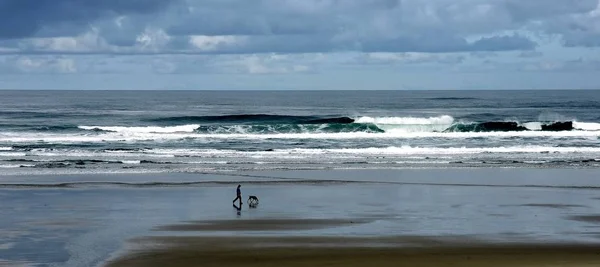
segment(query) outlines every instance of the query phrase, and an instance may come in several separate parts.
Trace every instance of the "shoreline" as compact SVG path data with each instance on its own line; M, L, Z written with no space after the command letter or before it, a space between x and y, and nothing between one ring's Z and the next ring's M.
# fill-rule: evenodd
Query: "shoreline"
M600 159L591 160L587 158L577 162L575 165L569 162L563 163L554 163L551 165L536 163L462 163L436 164L408 164L405 166L394 166L390 165L380 166L371 166L367 163L361 167L349 167L342 164L338 166L308 167L303 168L299 167L295 168L278 167L266 168L237 168L216 170L212 168L168 169L137 169L133 168L111 169L92 168L88 169L35 169L26 167L0 168L4 172L0 174L0 178L5 177L44 176L50 176L63 175L67 176L82 175L184 175L231 175L235 173L262 172L276 172L283 171L287 172L310 171L368 171L391 170L401 171L404 170L466 170L499 169L550 170L597 170L600 166Z

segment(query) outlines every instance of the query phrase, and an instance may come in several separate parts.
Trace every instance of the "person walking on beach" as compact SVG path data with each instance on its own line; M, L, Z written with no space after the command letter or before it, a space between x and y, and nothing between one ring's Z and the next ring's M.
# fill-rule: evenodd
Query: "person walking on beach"
M237 188L236 193L237 197L233 200L234 205L236 201L239 200L239 206L241 207L242 203L243 205L242 201L241 186L242 185L238 185Z

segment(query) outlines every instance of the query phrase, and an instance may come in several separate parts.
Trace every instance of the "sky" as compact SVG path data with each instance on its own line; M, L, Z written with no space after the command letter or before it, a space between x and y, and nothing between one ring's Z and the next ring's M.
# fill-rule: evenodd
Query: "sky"
M117 89L280 90L404 90L477 89L600 89L600 0L101 0L0 0L0 89Z

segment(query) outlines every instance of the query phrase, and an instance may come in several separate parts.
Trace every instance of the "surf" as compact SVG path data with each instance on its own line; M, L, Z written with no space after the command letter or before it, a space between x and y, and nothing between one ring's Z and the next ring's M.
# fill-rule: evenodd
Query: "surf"
M233 115L201 116L183 116L165 117L149 119L147 121L152 122L172 124L183 123L197 124L208 123L224 123L229 124L233 123L250 124L313 124L336 123L353 123L354 119L347 117L312 116L273 115L269 114L235 114Z

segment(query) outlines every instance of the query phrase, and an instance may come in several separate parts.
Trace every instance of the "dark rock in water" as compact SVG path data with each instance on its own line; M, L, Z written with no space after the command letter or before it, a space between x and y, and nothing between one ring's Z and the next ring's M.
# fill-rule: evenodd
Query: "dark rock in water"
M523 131L527 130L527 128L522 126L520 126L515 122L485 122L479 124L479 128L483 129L483 131Z
M525 127L521 126L516 122L482 122L484 123L459 124L453 125L443 132L497 132L520 131L524 131L529 130Z
M273 149L267 149L263 151L267 152L272 152L275 150Z
M550 124L542 125L541 127L542 131L569 131L573 130L573 125L572 121L569 121L565 122L557 122Z

